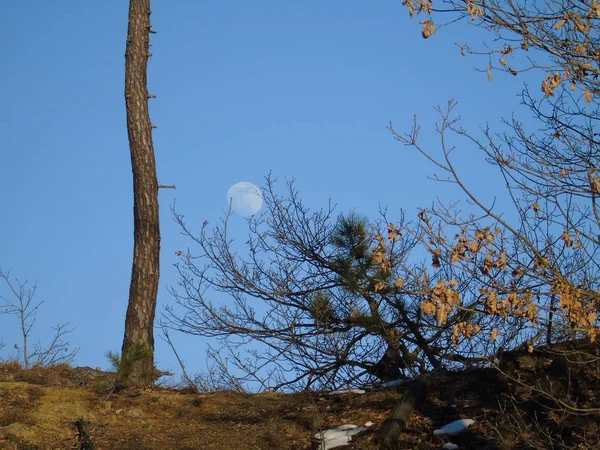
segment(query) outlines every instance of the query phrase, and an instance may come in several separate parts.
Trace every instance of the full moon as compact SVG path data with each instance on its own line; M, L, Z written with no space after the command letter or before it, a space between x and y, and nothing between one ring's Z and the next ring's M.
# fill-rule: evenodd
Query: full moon
M232 211L245 217L248 217L257 213L261 209L263 202L262 195L260 189L252 183L246 182L240 182L233 185L227 192L227 204L231 206Z

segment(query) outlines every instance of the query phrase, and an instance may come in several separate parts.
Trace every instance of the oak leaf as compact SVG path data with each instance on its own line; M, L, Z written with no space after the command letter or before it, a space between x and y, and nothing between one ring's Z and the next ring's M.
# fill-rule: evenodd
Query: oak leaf
M423 26L422 35L425 40L435 33L435 25L433 21L431 20L425 20L420 22Z
M555 30L559 30L566 24L566 20L563 19L556 23L554 27Z
M495 341L497 337L498 333L498 329L494 327L490 334L489 339L491 341Z

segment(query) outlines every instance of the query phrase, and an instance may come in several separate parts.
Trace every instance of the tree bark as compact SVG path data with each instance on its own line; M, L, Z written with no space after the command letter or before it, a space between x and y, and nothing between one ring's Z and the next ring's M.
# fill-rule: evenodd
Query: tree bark
M393 410L389 418L385 420L375 436L374 441L379 444L379 448L385 449L390 448L394 448L397 446L399 434L415 409L422 403L425 398L430 381L430 374L424 374L411 383L400 401Z
M132 164L134 200L134 250L131 281L122 352L122 359L135 347L142 344L147 348L146 356L134 362L134 369L125 379L120 381L126 385L142 385L154 382L154 322L158 290L160 241L158 192L158 185L152 135L152 126L148 111L147 65L149 56L150 12L150 0L130 0L128 30L126 47L125 92L128 134Z
M96 447L91 438L89 428L89 423L82 418L80 418L75 422L78 432L78 439L79 443L77 448L80 450L95 450Z

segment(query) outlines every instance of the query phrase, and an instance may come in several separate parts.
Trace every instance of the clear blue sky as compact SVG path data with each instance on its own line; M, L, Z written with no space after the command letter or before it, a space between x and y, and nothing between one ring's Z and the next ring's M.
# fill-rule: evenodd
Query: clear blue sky
M426 40L421 38L419 21L410 19L400 0L368 1L178 1L152 0L153 52L149 67L149 90L158 97L150 102L160 184L176 184L177 191L161 190L162 268L159 308L172 301L165 288L176 283L175 252L189 246L173 222L168 207L176 198L178 209L197 230L205 219L213 223L223 212L227 189L239 180L261 184L269 170L278 178L295 177L304 201L315 209L331 200L339 205L339 212L351 210L374 216L380 204L388 207L391 216L401 208L414 215L418 206L428 206L445 187L425 179L435 171L427 162L395 141L385 127L391 120L397 130L408 130L416 113L423 123L422 138L433 146L433 107L455 97L466 125L474 127L497 123L517 109L523 77L496 76L492 83L472 66L485 66L486 61L461 57L455 43L480 42L483 34L466 25L450 28ZM81 348L76 364L107 367L106 350L120 350L128 292L133 247L132 182L123 97L124 51L128 9L126 0L106 0L101 3L84 1L6 0L0 6L0 38L2 101L0 112L0 187L2 210L0 225L0 268L12 270L14 276L39 282L38 299L45 302L39 313L33 340L47 341L53 324L69 321L77 328L69 340ZM178 337L179 350L192 371L202 369L206 341ZM0 336L9 347L19 339L16 319L0 315ZM161 369L177 369L175 359L157 338L157 362ZM477 183L489 179L470 152L463 162Z

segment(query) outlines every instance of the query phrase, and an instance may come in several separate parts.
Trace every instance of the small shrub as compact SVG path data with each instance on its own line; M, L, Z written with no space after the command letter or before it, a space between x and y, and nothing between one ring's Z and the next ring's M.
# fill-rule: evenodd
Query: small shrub
M64 363L45 367L36 364L29 369L23 369L14 375L14 381L22 381L39 385L60 385L62 379L66 378L71 368L68 364Z
M110 351L106 353L106 356L110 361L117 376L117 385L121 384L131 376L135 367L136 362L152 355L152 352L146 343L142 341L138 341L127 353L126 355L119 355L118 353L114 353ZM152 379L154 382L154 369L152 374L144 374L144 378Z
M19 362L15 361L8 361L0 363L0 381L5 382L14 381L15 377L23 370Z

